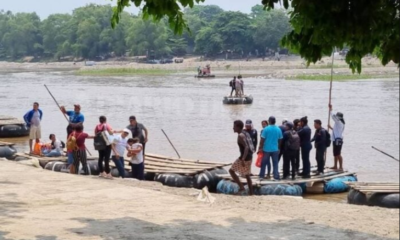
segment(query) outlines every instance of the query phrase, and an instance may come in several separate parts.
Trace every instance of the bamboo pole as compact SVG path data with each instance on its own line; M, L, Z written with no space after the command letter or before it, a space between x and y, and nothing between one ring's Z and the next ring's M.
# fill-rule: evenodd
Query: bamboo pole
M333 71L334 63L335 49L333 49L332 53L332 57L331 74L330 86L329 93L329 108L328 121L328 125L327 129L328 133L330 132L330 128L329 127L331 123L331 110L330 106L332 105L332 95L333 85L333 81L334 69ZM325 162L326 164L327 156L327 152L325 152Z

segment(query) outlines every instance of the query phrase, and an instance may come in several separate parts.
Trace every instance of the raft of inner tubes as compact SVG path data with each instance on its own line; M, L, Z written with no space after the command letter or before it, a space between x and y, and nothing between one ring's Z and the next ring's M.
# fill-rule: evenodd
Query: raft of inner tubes
M196 75L195 78L214 78L217 76L213 75Z
M54 161L52 162L47 163L44 169L56 172L70 173L69 172L68 164L64 162L63 162ZM98 166L98 161L92 160L94 161L87 161L87 165L89 170L89 175L99 175L100 173ZM80 165L79 174L84 174L84 172L81 163Z
M350 188L345 182L356 182L358 181L356 177L354 176L345 176L347 177L342 177L333 179L327 182L324 187L324 193L331 194L338 193L342 193L347 192L351 189Z
M17 152L15 148L11 146L0 146L0 158L5 158L11 160L13 157Z
M222 168L219 168L211 171L206 171L195 176L188 176L176 174L159 174L155 176L154 180L161 183L166 186L181 188L191 188L202 189L207 186L210 192L216 192L218 183L222 180L217 174L227 174L226 170Z
M369 195L366 194L356 190L353 189L349 192L348 197L348 202L349 204L358 205L362 205L374 207L390 208L395 209L399 209L400 207L400 194L398 193L376 193Z
M29 129L26 125L22 124L17 124L19 125L4 125L0 126L0 138L9 138L22 137L29 136Z
M233 105L244 104L252 104L253 102L253 97L251 96L247 96L243 97L224 97L223 102L223 104Z
M267 195L290 196L301 196L303 195L303 191L301 187L297 185L278 184L274 184L272 185L266 185L259 187L255 187L254 190L254 194L262 196ZM239 191L239 185L231 181L221 180L223 181L220 181L217 187L217 192L223 194L234 195L238 193ZM248 193L248 189L246 186L246 194Z

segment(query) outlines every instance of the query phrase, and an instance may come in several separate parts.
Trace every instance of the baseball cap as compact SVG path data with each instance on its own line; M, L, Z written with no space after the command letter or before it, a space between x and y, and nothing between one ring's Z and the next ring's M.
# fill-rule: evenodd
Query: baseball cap
M74 104L74 107L81 109L81 105L79 104Z
M247 120L246 123L246 125L252 125L252 123L253 125L252 120Z
M130 133L132 132L130 130L125 128L123 131L125 133L131 134Z
M344 114L340 112L339 112L335 115L340 119L344 119Z
M288 121L287 121L285 125L290 129L293 129L294 125L292 122Z
M286 122L287 124L289 120L287 119L289 118L284 118L283 121L284 125Z

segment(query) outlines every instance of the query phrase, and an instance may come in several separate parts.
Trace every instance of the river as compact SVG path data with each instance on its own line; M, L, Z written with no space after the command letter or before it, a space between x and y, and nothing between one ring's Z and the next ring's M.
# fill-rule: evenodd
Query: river
M121 129L127 126L129 115L134 115L150 130L148 152L171 156L176 155L160 129L165 130L181 155L185 158L233 162L238 156L237 138L232 129L234 120L252 119L259 131L261 121L274 114L279 122L286 118L293 119L308 115L311 122L315 119L321 119L326 127L328 116L328 102L329 82L309 81L292 81L251 78L245 78L245 93L253 95L255 102L248 106L227 106L222 104L222 98L230 92L228 83L230 79L197 80L190 76L180 76L152 77L148 76L132 77L87 77L77 76L70 72L22 72L0 74L0 115L12 115L20 118L32 107L32 103L38 101L44 114L42 130L44 141L50 133L54 133L62 139L66 138L65 130L67 123L44 87L46 83L60 103L71 109L76 102L82 105L82 111L86 118L85 127L88 132L92 133L100 115L106 115L114 129ZM399 181L399 163L373 150L370 146L376 146L397 157L399 156L399 79L374 79L374 80L339 82L334 82L333 99L334 111L344 112L346 121L345 143L343 153L346 170L357 172L360 181ZM28 138L6 140L16 142L18 150L27 151ZM328 164L332 164L332 150L328 149ZM91 142L88 147L94 153ZM313 166L317 162L312 158Z

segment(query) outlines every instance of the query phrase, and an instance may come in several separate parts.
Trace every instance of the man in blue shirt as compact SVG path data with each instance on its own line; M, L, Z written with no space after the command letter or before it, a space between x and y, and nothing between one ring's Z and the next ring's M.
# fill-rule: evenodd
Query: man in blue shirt
M30 129L30 135L29 139L30 153L32 153L32 150L33 140L40 140L41 138L41 123L43 115L43 111L39 109L39 103L35 102L33 105L33 109L28 112L24 115L24 120L26 124Z
M79 104L75 104L74 107L74 111L66 111L65 107L63 106L60 108L63 113L69 117L69 124L67 128L67 136L69 136L73 131L76 126L80 124L83 124L85 119L83 114L81 112L81 107Z
M272 116L269 119L269 126L264 129L262 134L260 143L259 152L263 152L264 155L260 172L259 178L264 180L265 175L266 167L268 167L268 174L267 178L270 178L271 168L271 164L270 160L272 157L273 167L273 175L275 180L280 180L279 167L279 158L280 148L283 137L282 131L276 124L276 118Z

